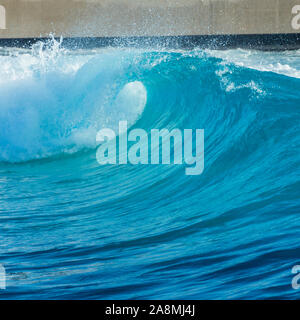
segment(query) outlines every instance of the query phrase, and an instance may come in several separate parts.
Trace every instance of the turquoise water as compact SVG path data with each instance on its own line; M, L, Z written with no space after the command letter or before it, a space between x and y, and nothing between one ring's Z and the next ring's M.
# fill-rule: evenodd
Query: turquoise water
M292 267L300 262L300 108L300 52L261 52L242 50L208 51L195 50L191 51L111 49L66 51L53 41L46 44L39 43L30 50L0 49L0 263L5 266L7 275L7 290L0 290L0 299L246 299L298 299L300 292L292 288ZM153 128L205 129L205 169L201 176L185 176L185 166L163 165L99 165L96 160L96 132L102 128L117 128L119 120L127 120L133 128L142 128L149 132Z

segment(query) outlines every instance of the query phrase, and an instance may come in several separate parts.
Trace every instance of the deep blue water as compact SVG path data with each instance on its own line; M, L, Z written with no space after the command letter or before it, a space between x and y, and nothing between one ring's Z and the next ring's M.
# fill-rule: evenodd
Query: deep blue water
M91 51L65 51L54 43L44 51L38 44L31 50L3 50L0 59L0 263L6 267L8 288L0 291L0 299L298 299L300 292L292 288L292 267L300 262L300 52L262 52L235 50L225 51L185 51L108 49ZM96 160L96 131L104 127L115 128L125 118L132 126L149 131L153 128L205 129L205 169L201 176L185 176L185 166L163 165L99 165Z

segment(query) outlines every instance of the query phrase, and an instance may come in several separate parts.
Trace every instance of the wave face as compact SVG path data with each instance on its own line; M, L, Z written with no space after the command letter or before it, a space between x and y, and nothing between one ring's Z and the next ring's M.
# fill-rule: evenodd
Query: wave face
M0 292L0 298L29 299L246 299L297 298L298 291L292 289L292 267L300 262L299 230L300 224L300 52L267 53L241 50L219 51L164 51L116 49L65 51L54 41L35 45L32 50L0 49L0 261L7 269L7 290ZM116 165L100 166L96 160L96 132L103 127L116 129L120 120L127 120L131 126L145 129L148 133L153 128L205 129L205 168L202 176L186 176L184 166L164 165Z

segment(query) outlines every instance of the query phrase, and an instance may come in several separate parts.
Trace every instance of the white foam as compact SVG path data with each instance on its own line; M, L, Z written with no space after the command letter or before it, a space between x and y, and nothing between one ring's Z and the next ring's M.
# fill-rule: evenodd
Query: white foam
M300 78L300 50L296 51L274 52L268 52L251 50L235 49L230 50L205 50L211 56L223 59L225 61L236 64L236 65L253 69L261 71L272 72L296 78Z
M53 44L48 44L45 49L44 44L37 44L31 51L25 50L13 50L0 57L0 161L17 162L47 157L64 152L69 153L83 149L96 147L96 134L98 130L104 127L116 128L120 120L127 120L130 125L134 123L142 112L145 106L147 98L146 87L139 81L130 81L126 72L132 62L126 52L109 51L93 54L68 52L60 47L59 43L52 39Z

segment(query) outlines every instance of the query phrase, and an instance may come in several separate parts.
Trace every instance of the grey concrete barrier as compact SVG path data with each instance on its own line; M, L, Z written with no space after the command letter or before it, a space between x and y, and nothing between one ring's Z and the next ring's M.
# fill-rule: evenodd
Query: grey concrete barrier
M0 39L4 40L23 39L34 39L47 37L50 33L70 39L89 39L93 38L106 39L103 43L109 39L145 39L156 38L167 39L172 42L174 37L184 37L192 43L196 38L206 44L206 39L215 40L222 39L232 44L236 43L256 42L252 39L254 35L263 45L277 42L296 47L299 46L300 20L300 0L0 0Z

